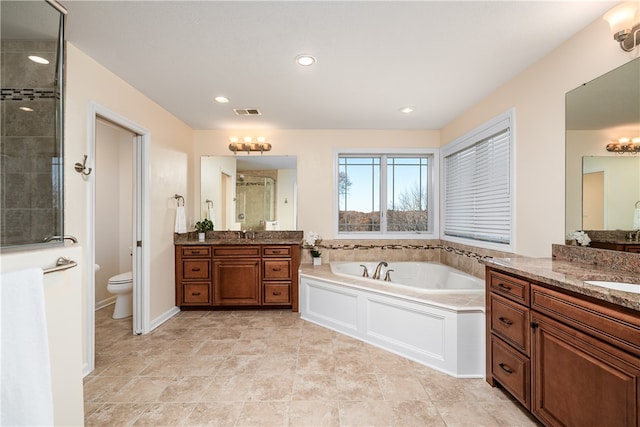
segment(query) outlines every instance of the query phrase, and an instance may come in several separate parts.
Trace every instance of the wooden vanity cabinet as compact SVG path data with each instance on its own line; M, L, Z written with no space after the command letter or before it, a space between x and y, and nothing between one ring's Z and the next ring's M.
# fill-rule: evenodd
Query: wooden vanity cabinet
M531 392L530 330L530 322L529 295L530 283L525 279L507 275L491 270L487 270L486 314L487 324L487 381L494 386L499 383L513 395L527 409L531 408Z
M212 301L211 250L209 246L181 246L176 248L176 305L181 306L187 306L210 305Z
M213 247L213 260L214 294L213 301L215 305L260 305L260 246L231 246L229 247Z
M602 249L606 249L620 251L635 253L640 253L640 244L636 243L622 244L618 243L604 242L594 241L589 244L590 247Z
M259 307L263 306L284 307L291 307L293 312L298 310L298 272L300 252L300 245L245 245L176 246L176 304L180 306L226 306ZM205 271L205 264L200 265L204 260L208 273L199 277L195 270ZM199 254L195 259L185 257L192 253ZM207 289L206 298L200 286ZM206 248L207 253L197 252Z
M640 313L618 306L493 270L489 267L487 271L487 381L493 385L500 384L547 426L640 426L638 410L640 406ZM507 279L528 286L527 303L506 309L502 306L509 298L498 292L498 283L509 286ZM501 330L500 317L508 318L518 330ZM529 315L528 332L521 334L519 326L525 312ZM528 337L530 341L523 345L518 339Z

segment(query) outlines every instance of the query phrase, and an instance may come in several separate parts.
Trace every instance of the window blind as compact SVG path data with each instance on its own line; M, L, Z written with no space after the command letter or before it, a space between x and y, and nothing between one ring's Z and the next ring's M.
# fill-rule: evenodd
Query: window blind
M444 235L504 244L510 244L511 216L510 159L511 142L510 127L503 130L470 146L446 156L444 161L445 195Z

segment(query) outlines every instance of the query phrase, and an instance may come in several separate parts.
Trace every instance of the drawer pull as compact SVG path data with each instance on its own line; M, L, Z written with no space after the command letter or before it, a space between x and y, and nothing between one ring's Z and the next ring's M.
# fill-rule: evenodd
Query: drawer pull
M272 252L275 254L279 254L282 252L279 250L273 250Z
M200 268L192 268L191 270L192 272L196 272L200 271Z
M283 293L279 291L277 292L273 292L272 295L277 296L281 295Z
M191 254L194 255L199 255L200 253L200 251L192 251Z
M192 292L191 295L194 296L198 296L202 294L199 292Z
M510 326L514 323L512 321L506 318L500 316L499 321L502 323L508 326Z
M499 366L502 370L508 374L512 374L514 371L507 365L503 363L500 363Z
M511 286L506 285L502 283L500 283L499 282L498 287L506 291L510 291L512 290Z
M277 267L279 268L272 268L272 271L281 271L281 268Z

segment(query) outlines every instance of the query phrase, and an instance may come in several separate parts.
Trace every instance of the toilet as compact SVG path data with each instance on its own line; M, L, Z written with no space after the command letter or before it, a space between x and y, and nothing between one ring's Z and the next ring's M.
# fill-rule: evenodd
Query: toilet
M116 295L116 300L112 319L120 319L132 316L133 288L133 283L132 272L127 272L111 277L108 281L107 288L108 292Z

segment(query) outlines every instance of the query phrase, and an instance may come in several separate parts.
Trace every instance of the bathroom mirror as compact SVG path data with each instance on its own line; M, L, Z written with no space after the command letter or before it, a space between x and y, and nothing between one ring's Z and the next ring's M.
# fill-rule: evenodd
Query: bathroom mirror
M565 226L567 234L574 230L632 230L635 205L640 199L639 187L640 166L639 155L611 153L606 150L606 145L623 137L640 137L640 57L567 93L566 98L566 180L565 184L566 210ZM623 170L626 177L622 179ZM600 189L594 190L599 185Z
M212 218L215 230L297 230L297 160L295 156L276 156L258 155L256 156L201 156L201 218Z
M62 245L63 224L63 102L64 14L45 1L4 1L0 2L0 30L2 63L1 76L1 115L3 119L0 141L1 160L0 245L3 249L37 245Z

